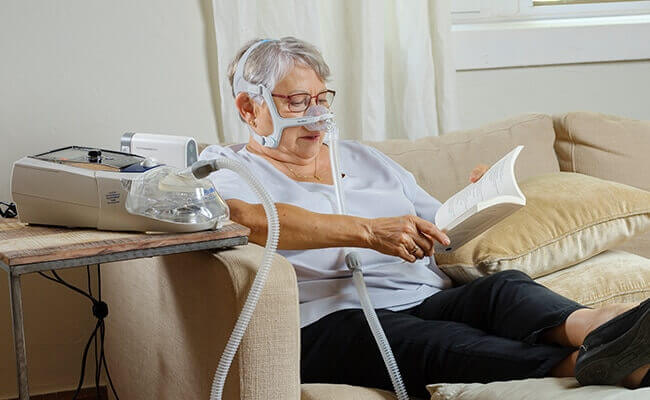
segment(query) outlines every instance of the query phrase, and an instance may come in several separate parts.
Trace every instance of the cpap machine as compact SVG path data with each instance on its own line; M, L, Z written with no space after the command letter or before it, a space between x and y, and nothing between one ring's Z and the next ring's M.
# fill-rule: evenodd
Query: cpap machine
M151 159L136 155L95 148L71 146L24 158L14 163L11 184L12 197L16 205L22 222L33 224L94 228L105 230L134 231L190 232L218 228L229 218L228 206L218 195L211 182L178 174L178 169L158 164Z

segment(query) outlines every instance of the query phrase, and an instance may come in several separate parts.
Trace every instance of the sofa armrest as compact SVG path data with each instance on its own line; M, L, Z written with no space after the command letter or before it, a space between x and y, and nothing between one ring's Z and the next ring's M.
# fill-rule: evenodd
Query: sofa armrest
M216 252L202 251L113 263L103 269L103 291L110 310L107 320L106 352L110 373L119 396L123 398L146 399L208 398L216 366L251 286L263 255L263 247L252 244ZM276 255L263 292L229 372L224 393L224 399L300 399L300 336L297 281L292 265L283 257Z

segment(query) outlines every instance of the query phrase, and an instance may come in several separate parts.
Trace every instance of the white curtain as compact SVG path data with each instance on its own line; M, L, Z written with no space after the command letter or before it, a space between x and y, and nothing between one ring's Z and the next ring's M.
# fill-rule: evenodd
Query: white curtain
M276 38L294 36L316 45L321 51L332 72L329 88L338 91L333 106L342 137L349 139L380 140L395 138L415 138L437 135L457 129L455 71L451 43L451 0L272 0L212 0L217 50L217 67L220 101L217 119L220 123L219 139L223 142L248 142L248 133L238 118L227 77L227 67L239 48L246 42L254 38Z

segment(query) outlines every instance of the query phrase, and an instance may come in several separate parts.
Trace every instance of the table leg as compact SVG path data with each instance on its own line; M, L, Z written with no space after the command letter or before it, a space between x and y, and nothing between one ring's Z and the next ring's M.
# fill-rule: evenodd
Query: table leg
M10 300L12 313L12 317L14 344L17 368L17 372L19 395L19 400L29 400L29 396L26 352L24 336L23 314L22 303L20 275L9 273L10 285Z

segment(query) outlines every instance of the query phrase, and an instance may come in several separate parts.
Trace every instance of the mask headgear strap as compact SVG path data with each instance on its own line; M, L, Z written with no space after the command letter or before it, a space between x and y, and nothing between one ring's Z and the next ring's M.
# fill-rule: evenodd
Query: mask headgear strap
M234 92L235 96L242 92L260 95L262 94L260 86L263 85L256 85L249 82L243 77L245 64L249 56L253 50L263 43L269 41L268 39L264 39L259 41L248 48L240 58L236 67L235 72L233 79L233 84Z

